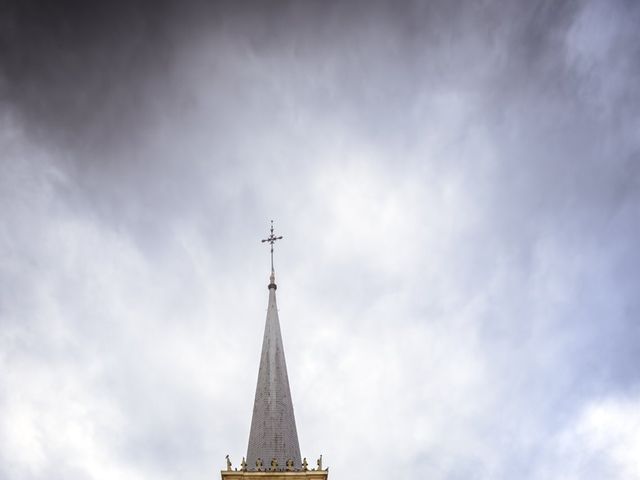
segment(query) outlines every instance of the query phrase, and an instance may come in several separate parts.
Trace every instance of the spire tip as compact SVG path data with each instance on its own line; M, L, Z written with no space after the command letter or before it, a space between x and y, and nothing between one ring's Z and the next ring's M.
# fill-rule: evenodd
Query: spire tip
M274 235L273 219L271 221L270 232L270 236L260 242L265 243L269 243L270 245L271 266L271 270L270 283L268 287L269 289L273 288L276 289L277 287L275 283L275 275L273 261L273 250L274 252L273 246L276 241L281 239L284 237Z
M268 289L272 289L273 288L274 290L277 289L277 286L275 282L275 275L274 271L272 271L270 277L270 282L268 286Z

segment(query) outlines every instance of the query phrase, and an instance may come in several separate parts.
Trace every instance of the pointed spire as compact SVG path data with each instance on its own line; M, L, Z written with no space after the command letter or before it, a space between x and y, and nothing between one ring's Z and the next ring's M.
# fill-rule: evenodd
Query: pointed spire
M251 468L261 458L263 465L270 465L274 459L276 464L282 466L289 465L291 460L296 469L301 466L301 458L290 390L276 300L276 292L275 275L272 262L269 289L269 297L260 364L246 461ZM270 237L262 241L271 243L271 255L273 259L273 243L283 237L275 237L272 225Z

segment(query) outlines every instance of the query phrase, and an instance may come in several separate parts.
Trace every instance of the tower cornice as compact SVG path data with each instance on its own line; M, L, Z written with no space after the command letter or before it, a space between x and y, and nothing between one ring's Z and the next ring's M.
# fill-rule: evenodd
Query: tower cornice
M250 471L236 471L238 470L227 471L221 470L222 480L238 480L259 479L280 480L326 480L328 477L328 470L320 470L298 471L287 472L287 471L280 472L262 471L264 472Z

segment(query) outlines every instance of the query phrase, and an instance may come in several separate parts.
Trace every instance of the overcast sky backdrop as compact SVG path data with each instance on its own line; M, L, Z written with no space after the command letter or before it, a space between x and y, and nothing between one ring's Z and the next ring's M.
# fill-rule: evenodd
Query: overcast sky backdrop
M441 0L420 2L145 2L5 1L0 8L0 474L2 480L208 480L218 478L227 452L236 466L246 451L267 301L269 250L261 243L272 217L284 239L275 249L279 307L302 454L313 462L322 452L332 479L640 480L640 7L635 1L609 0L514 2Z

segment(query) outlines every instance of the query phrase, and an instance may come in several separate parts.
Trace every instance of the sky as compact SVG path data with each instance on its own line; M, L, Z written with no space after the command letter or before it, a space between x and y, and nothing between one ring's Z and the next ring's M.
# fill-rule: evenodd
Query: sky
M262 243L272 218L280 236L275 255L279 310L301 450L313 465L321 453L333 479L640 480L640 87L640 4L624 0L364 2L278 1L250 2L160 1L99 2L4 1L0 7L0 480L218 479L228 453L236 466L246 453L268 295L269 251Z

